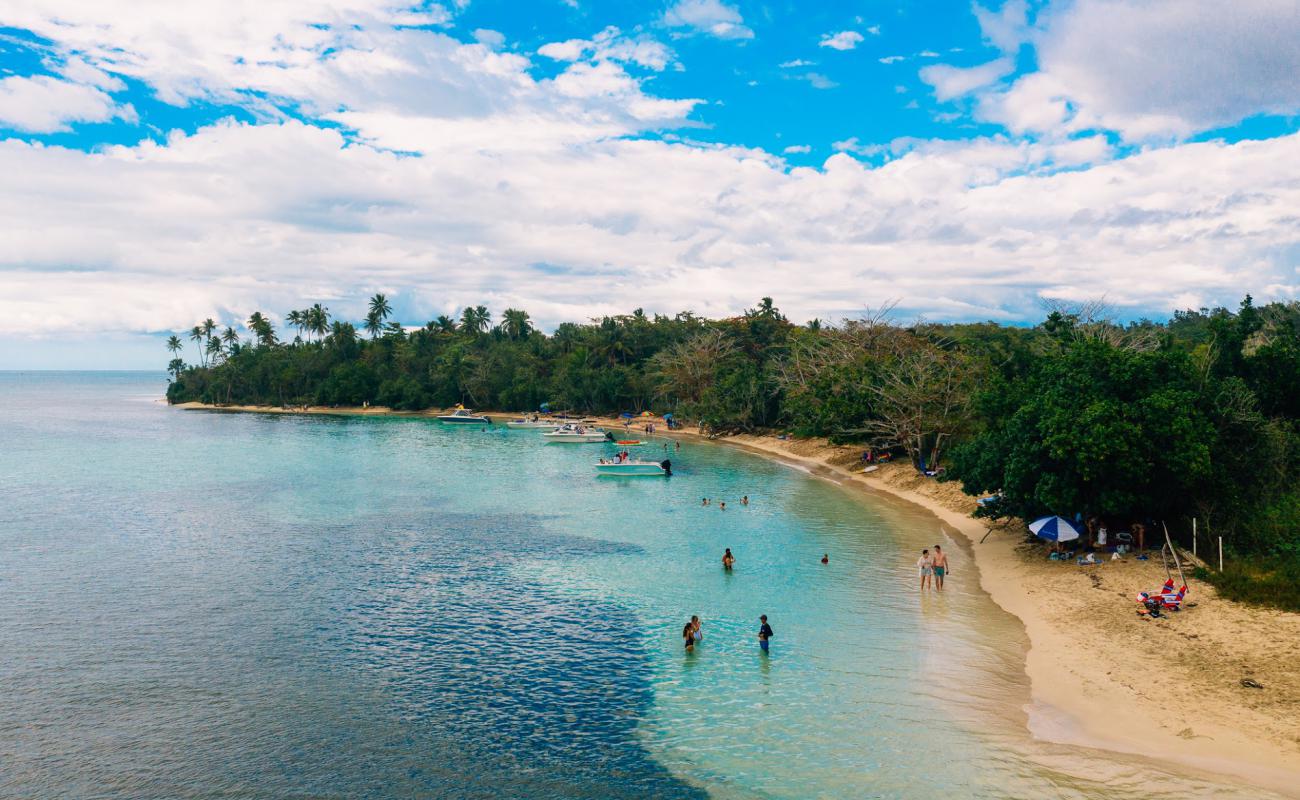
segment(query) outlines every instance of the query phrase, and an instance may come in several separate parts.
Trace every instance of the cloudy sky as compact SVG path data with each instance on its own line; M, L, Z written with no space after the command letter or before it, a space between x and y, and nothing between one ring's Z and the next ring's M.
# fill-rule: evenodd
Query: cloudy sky
M343 317L358 319L370 293L388 292L401 322L414 325L470 304L525 307L541 325L634 309L728 315L769 294L793 319L838 319L890 300L926 319L1035 321L1045 298L1107 298L1125 317L1166 316L1175 308L1237 303L1243 294L1290 301L1300 293L1300 11L1296 0L1194 0L906 3L763 0L447 0L441 3L374 0L0 0L0 367L159 367L167 360L158 338L210 316L224 323L321 302Z

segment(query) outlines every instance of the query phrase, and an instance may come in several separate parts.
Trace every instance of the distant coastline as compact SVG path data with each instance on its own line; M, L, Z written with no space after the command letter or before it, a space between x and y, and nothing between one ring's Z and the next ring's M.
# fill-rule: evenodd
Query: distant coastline
M648 421L657 422L656 436L725 444L777 462L797 465L817 475L882 499L916 504L933 514L942 525L962 533L963 551L973 558L983 588L999 606L1022 621L1031 643L1025 668L1031 683L1030 731L1038 738L1158 759L1194 773L1228 775L1277 792L1300 797L1300 733L1294 723L1300 687L1268 674L1277 646L1300 642L1300 615L1251 608L1219 598L1207 583L1193 582L1198 607L1167 623L1139 621L1131 595L1164 580L1159 561L1107 563L1093 569L1050 562L1020 547L1021 535L1015 527L989 534L987 524L970 516L976 501L953 486L922 477L906 463L887 464L868 474L857 465L861 447L832 445L823 439L753 435L707 436L694 426L668 431L661 418L631 420L634 431ZM433 418L443 410L397 411L383 407L328 407L218 406L192 402L175 405L182 410L361 417ZM1269 694L1257 697L1224 675L1244 663L1251 662ZM1219 648L1190 660L1178 655L1188 647ZM616 431L623 426L623 419L593 416L598 423ZM498 425L519 414L482 411ZM1093 575L1106 584L1102 592L1093 587Z

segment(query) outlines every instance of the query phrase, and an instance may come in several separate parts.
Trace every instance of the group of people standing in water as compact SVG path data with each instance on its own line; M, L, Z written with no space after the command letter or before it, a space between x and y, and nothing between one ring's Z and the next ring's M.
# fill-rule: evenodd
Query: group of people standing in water
M696 645L700 644L703 638L701 621L697 615L692 615L690 619L685 625L682 631L682 636L684 643L684 648L687 653L692 653ZM763 653L769 652L769 641L774 635L773 629L768 622L768 617L764 613L759 619L758 639L760 647Z

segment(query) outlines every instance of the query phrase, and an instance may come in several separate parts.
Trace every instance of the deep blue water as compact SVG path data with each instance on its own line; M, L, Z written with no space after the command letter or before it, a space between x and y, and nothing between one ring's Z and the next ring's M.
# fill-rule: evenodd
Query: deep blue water
M726 448L694 443L672 453L678 472L670 479L597 479L589 466L604 446L545 445L536 432L445 428L427 419L331 418L182 411L160 403L165 377L139 373L0 373L0 798L931 797L940 771L944 797L1151 797L1146 767L1108 764L1106 785L1093 780L1097 757L1031 742L1023 730L1023 631L981 593L961 551L927 515L883 503L865 504L842 488ZM917 598L911 566L917 549L939 540L952 547L955 577L945 597ZM681 652L680 625L694 612L705 618L706 642L691 656ZM769 613L777 633L770 656L759 654L754 637L759 613ZM732 575L717 565L724 546L739 558ZM728 500L729 510L700 506L701 496ZM1170 778L1168 796L1187 797L1189 787Z

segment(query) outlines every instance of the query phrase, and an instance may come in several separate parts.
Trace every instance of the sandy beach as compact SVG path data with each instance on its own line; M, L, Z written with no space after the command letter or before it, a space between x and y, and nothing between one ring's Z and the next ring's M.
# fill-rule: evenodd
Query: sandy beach
M868 491L886 493L926 508L945 526L967 537L983 586L997 604L1023 621L1031 642L1026 667L1032 686L1032 704L1028 710L1032 734L1047 740L1121 751L1169 762L1194 770L1231 775L1288 795L1300 796L1300 615L1249 607L1219 598L1211 585L1190 579L1187 609L1154 621L1137 616L1136 593L1158 587L1166 578L1159 557L1143 562L1131 558L1089 567L1047 560L1044 546L1025 543L1022 528L990 531L985 522L970 517L977 504L958 487L921 476L907 464L888 464L867 475L859 465L861 448L832 446L823 441L740 435L714 440L802 464ZM1255 680L1263 689L1243 687L1242 679Z
M1157 588L1166 578L1160 559L1109 561L1090 567L1048 560L1044 547L1026 542L1022 527L989 530L985 522L970 517L976 502L954 485L919 476L908 464L887 464L870 473L861 472L860 447L833 446L823 440L737 435L712 440L811 469L815 474L870 493L881 493L924 507L938 519L937 525L962 534L969 546L952 555L954 570L963 570L967 556L973 558L982 586L999 606L1023 621L1031 643L1026 665L1033 696L1027 714L1032 735L1051 741L1119 751L1178 765L1191 773L1228 775L1290 796L1300 796L1300 615L1248 607L1218 597L1212 586L1191 579L1185 611L1152 621L1137 615L1136 592ZM287 409L245 406L212 407L189 402L177 408L360 416L432 416L440 412L394 412L380 407ZM695 428L669 432L659 419L657 435L699 438ZM622 420L600 420L614 431L622 428ZM485 412L501 421L514 415ZM1243 686L1247 678L1263 688ZM631 423L635 432L646 420Z

